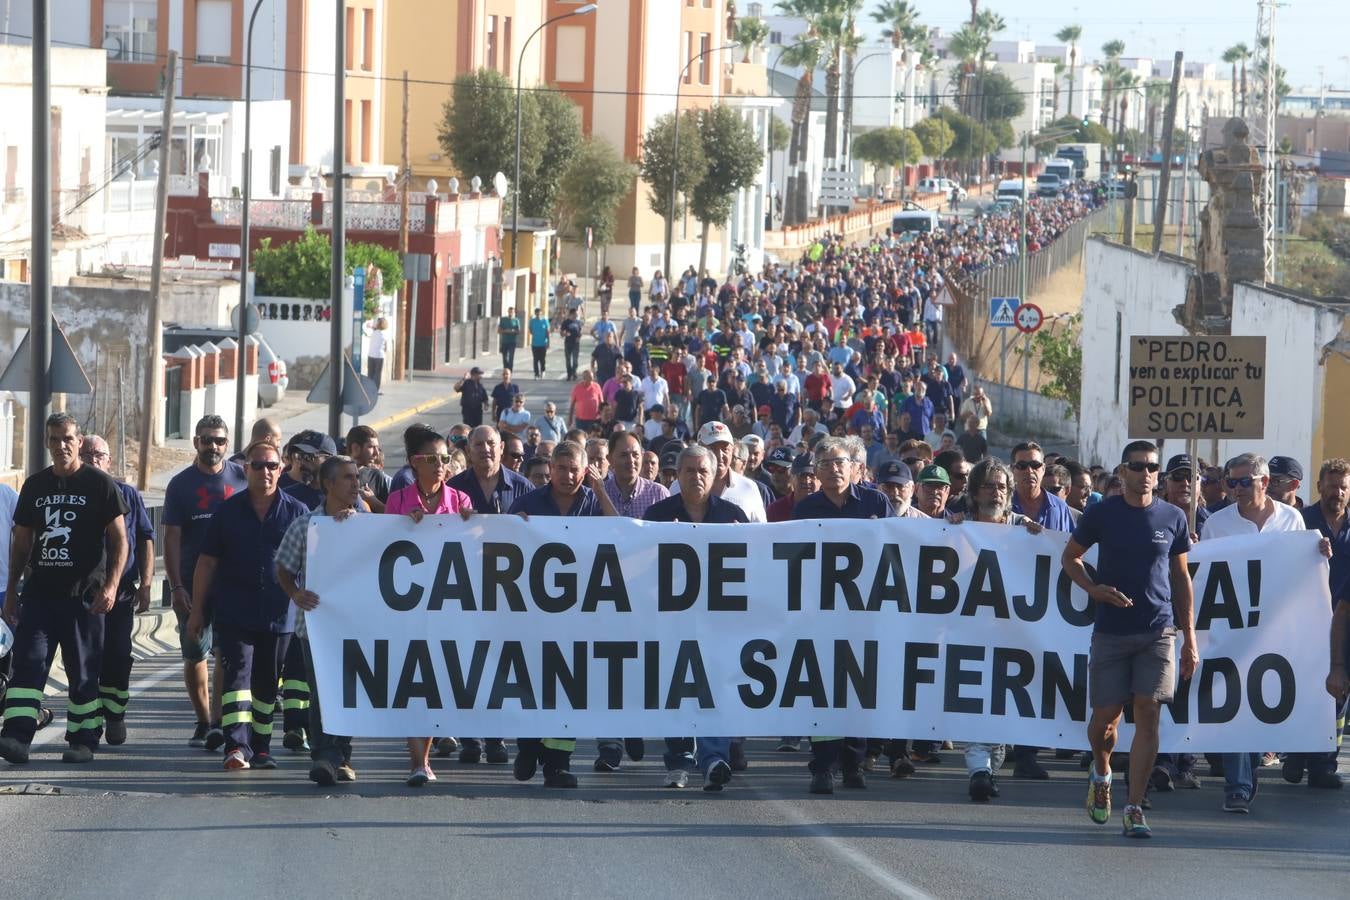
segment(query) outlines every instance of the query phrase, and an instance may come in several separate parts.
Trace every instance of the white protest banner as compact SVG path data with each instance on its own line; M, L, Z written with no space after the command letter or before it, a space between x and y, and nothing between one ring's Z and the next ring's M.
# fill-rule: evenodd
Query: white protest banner
M310 528L307 582L322 600L306 620L327 731L357 736L462 735L589 737L600 735L840 735L947 739L1067 747L1085 745L1087 658L1093 611L1058 566L1066 535L1011 527L905 519L738 525L650 524L612 518L427 517L420 525L403 516L358 515L343 523L316 516ZM1203 541L1192 551L1201 667L1164 716L1162 749L1202 751L1314 751L1334 748L1333 705L1322 689L1328 666L1329 590L1315 532Z

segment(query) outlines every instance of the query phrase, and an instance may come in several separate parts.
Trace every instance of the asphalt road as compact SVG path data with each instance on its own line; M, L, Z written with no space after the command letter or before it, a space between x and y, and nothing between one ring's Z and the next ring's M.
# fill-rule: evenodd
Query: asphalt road
M0 763L0 828L9 862L0 897L178 897L269 890L288 897L369 897L422 888L445 896L652 897L1031 897L1161 893L1189 898L1343 896L1350 871L1346 836L1350 791L1331 793L1286 784L1270 769L1250 817L1222 813L1219 785L1154 797L1152 842L1127 841L1115 820L1105 828L1091 824L1082 810L1084 780L1075 763L1048 761L1049 783L1002 779L1003 797L988 806L969 803L959 753L903 782L875 773L867 789L821 798L807 794L806 753L776 753L773 741L750 741L750 767L720 795L662 788L658 742L648 741L652 755L613 774L593 774L594 745L583 741L574 760L582 785L572 792L513 782L506 767L436 760L439 781L419 791L403 786L407 758L398 740L358 740L355 761L360 780L349 788L321 789L306 781L307 759L281 751L278 771L225 773L218 755L186 747L192 719L182 693L176 656L164 655L136 665L127 745L102 750L93 766L69 767L59 761L60 718L26 768Z

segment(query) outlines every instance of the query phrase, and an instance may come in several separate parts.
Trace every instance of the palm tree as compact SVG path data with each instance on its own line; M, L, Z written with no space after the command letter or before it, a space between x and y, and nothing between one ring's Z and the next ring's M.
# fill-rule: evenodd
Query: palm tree
M1061 60L1056 60L1053 65L1053 82L1052 121L1059 118L1058 112L1061 89L1061 81L1066 71L1067 67L1065 63Z
M870 13L873 21L885 26L881 32L881 37L890 41L894 49L903 51L907 46L911 31L918 23L918 12L905 0L884 0Z
M1077 43L1081 38L1082 30L1081 26L1075 24L1066 26L1056 33L1056 39L1069 45L1068 92L1068 115L1072 118L1074 110L1074 90L1077 55Z
M1103 92L1100 122L1103 127L1108 126L1114 104L1112 98L1116 80L1123 71L1118 61L1124 50L1124 42L1117 39L1108 42L1102 46L1102 51L1105 58L1105 62L1098 64L1097 68L1103 79Z
M762 19L754 18L741 18L736 21L735 39L740 45L743 50L743 57L742 62L746 63L750 62L752 52L763 45L769 34L769 27Z
M967 77L975 74L979 68L988 45L987 40L974 25L962 25L950 38L948 44L948 52L961 63L952 73L952 81L957 93L958 106L965 115L972 115L974 88L968 84Z
M1235 46L1241 50L1240 55L1241 73L1240 77L1241 95L1241 116L1246 119L1249 93L1248 84L1248 62L1252 57L1252 52L1247 48L1245 44L1240 43Z
M1145 128L1146 146L1151 151L1156 145L1161 143L1160 132L1158 128L1158 119L1164 108L1170 96L1170 83L1162 80L1152 80L1145 83L1146 119Z
M1139 76L1132 72L1122 69L1114 82L1113 89L1119 94L1117 122L1117 144L1123 144L1126 127L1126 114L1128 107L1130 91L1138 86L1140 82Z
M824 158L827 167L832 167L838 155L838 130L839 122L843 47L845 31L845 17L837 6L827 0L825 13L819 16L816 23L816 30L821 42L825 69L825 91L827 100L825 129Z
M856 18L862 7L863 0L844 0L844 28L841 38L841 48L844 54L845 78L843 87L842 132L840 151L840 159L848 159L853 117L854 95L854 79L856 71L856 56L864 41L864 37L857 27Z
M807 34L799 35L794 42L782 50L777 60L778 65L802 70L795 91L791 115L792 128L788 162L790 169L785 183L784 196L784 225L798 224L807 218L804 206L799 203L799 197L806 198L806 185L801 171L809 146L809 130L814 74L820 60L821 44L808 29Z
M1240 95L1238 87L1238 64L1244 57L1247 51L1245 44L1239 43L1226 49L1221 58L1223 62L1230 65L1230 84L1234 107L1234 114L1236 114Z

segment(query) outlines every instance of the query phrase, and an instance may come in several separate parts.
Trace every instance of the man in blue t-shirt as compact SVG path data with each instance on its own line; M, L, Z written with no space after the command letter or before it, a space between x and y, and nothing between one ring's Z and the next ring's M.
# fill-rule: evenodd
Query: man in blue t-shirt
M224 418L209 414L197 422L193 440L196 456L192 465L175 475L167 486L163 507L165 573L171 588L171 602L177 619L186 690L196 715L196 728L188 743L192 747L215 750L224 744L225 738L220 726L219 691L210 696L207 658L214 641L209 621L200 638L194 639L187 634L186 625L194 599L191 594L193 576L207 527L220 503L246 488L245 473L240 463L224 460L230 436Z
M1160 708L1172 699L1176 680L1175 637L1179 630L1183 638L1180 665L1181 679L1190 679L1199 661L1193 622L1193 588L1186 562L1191 543L1185 513L1155 495L1160 467L1157 449L1150 441L1136 441L1126 445L1119 470L1124 494L1104 499L1085 510L1061 558L1064 571L1095 603L1095 622L1089 658L1089 697L1092 710L1088 733L1094 759L1086 803L1092 821L1104 825L1110 818L1110 759L1125 704L1131 701L1135 733L1130 752L1129 800L1123 811L1123 831L1127 837L1151 837L1142 809L1147 784L1157 755ZM1097 580L1090 578L1081 557L1094 545L1098 545Z
M550 342L550 324L548 319L543 316L541 308L536 308L533 316L528 323L533 361L533 373L535 378L540 378L545 374L546 366L546 358Z

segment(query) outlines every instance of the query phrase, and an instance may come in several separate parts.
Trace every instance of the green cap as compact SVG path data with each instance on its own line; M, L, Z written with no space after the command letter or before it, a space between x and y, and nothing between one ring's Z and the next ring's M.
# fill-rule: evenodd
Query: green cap
M939 484L950 486L951 482L948 472L941 466L930 464L921 470L918 480L919 484Z

